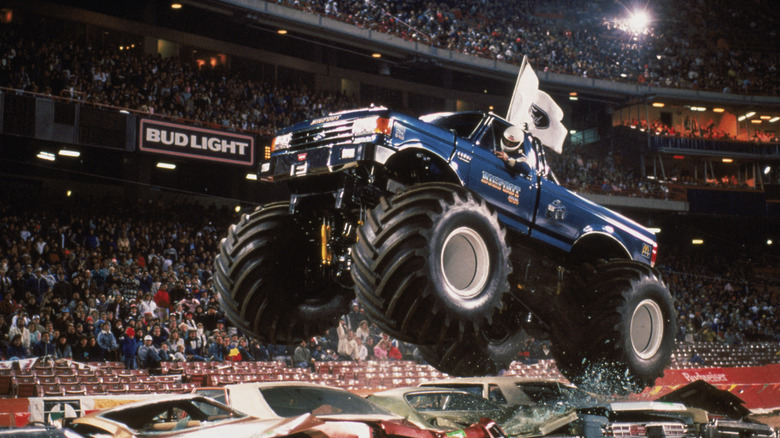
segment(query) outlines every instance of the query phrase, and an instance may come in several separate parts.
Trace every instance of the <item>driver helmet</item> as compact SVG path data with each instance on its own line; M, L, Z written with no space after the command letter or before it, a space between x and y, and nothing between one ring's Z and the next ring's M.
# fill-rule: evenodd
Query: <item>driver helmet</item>
M516 126L509 126L504 132L503 137L501 141L501 146L503 151L508 153L512 153L517 151L523 141L524 137L523 131L520 127Z

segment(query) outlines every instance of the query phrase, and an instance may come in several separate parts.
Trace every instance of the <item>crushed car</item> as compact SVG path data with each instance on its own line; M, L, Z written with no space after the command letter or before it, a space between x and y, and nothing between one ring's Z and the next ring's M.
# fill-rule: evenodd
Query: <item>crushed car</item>
M706 412L706 418L697 422L698 434L703 438L728 438L737 436L741 438L745 437L758 438L777 438L777 432L770 426L750 419L751 411L744 406L744 401L731 392L719 389L703 380L698 380L675 390L659 398L659 401L681 402L692 409L697 408Z
M389 437L428 438L445 438L444 433L438 430L417 425L401 416L396 415L357 395L345 390L306 382L253 382L249 383L225 385L221 388L196 388L194 392L200 392L224 401L230 407L258 418L269 419L282 419L309 414L326 423L336 425L346 422L362 424L374 432L373 438ZM481 418L452 432L467 438L501 438L506 436L501 427L490 418Z
M414 424L423 428L450 431L460 429L485 417L494 419L500 423L505 414L506 409L500 405L473 394L461 390L446 388L436 388L402 387L374 393L366 397L367 400L393 413L403 417Z
M471 378L451 378L426 381L419 384L420 387L434 387L458 389L469 392L506 407L523 406L542 406L555 408L562 411L572 408L598 404L602 401L599 396L580 389L565 381L539 377L499 376L493 377Z
M111 436L116 437L195 437L199 436L212 437L218 434L224 434L236 438L262 435L267 438L295 435L301 437L310 436L314 437L343 436L320 420L310 415L304 415L283 419L259 419L232 409L207 397L191 394L156 397L111 408L66 421L64 427L88 438Z

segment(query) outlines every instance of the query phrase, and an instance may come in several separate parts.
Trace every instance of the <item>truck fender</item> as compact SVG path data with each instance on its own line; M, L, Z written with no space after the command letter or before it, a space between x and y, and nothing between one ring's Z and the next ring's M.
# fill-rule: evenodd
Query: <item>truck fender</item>
M629 259L633 259L632 255L619 236L615 234L613 230L608 229L608 226L603 226L597 227L589 226L582 230L572 245L571 254L574 260L578 262L590 261L598 259L611 259L616 258Z
M458 171L457 164L453 164L452 160L447 157L442 156L434 152L420 143L410 143L404 145L399 149L384 159L384 165L389 170L401 171L401 170L409 167L409 163L415 162L419 162L422 156L429 159L431 163L435 165L444 172L443 177L437 179L442 181L456 183L460 185L465 185L465 181ZM377 150L377 156L381 155Z

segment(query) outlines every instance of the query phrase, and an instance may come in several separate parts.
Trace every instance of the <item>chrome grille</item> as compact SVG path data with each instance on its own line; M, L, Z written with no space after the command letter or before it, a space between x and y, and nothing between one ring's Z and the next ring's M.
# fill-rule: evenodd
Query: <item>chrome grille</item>
M315 148L320 146L350 143L352 138L352 128L354 120L339 121L327 123L296 131L293 131L289 149L294 150Z

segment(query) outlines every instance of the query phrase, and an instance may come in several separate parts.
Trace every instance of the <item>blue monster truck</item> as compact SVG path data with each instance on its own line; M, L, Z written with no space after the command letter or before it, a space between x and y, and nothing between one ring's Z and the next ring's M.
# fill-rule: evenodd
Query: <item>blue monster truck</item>
M284 129L275 138L258 170L261 180L286 183L291 199L261 207L231 226L216 262L216 287L226 314L240 329L270 343L290 343L327 332L347 310L356 295L369 318L393 337L419 345L424 359L441 371L458 376L495 374L516 358L526 334L551 339L557 366L572 382L608 384L615 390L636 391L654 382L670 359L675 333L675 312L671 295L653 266L657 250L653 234L635 222L566 190L557 183L540 142L527 132L522 146L528 159L522 172L511 169L495 155L508 122L492 113L474 112L442 113L415 118L383 108L370 108L333 114Z

